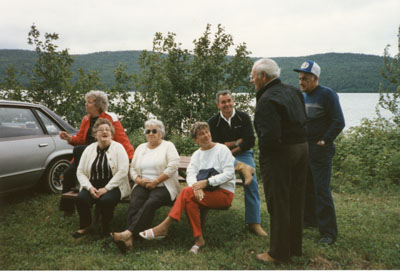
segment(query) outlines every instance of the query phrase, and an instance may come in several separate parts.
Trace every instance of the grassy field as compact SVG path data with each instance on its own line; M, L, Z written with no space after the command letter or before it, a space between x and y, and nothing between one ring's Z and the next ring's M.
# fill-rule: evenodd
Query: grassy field
M72 238L71 234L78 228L78 215L64 219L58 210L59 196L41 193L34 189L26 191L1 199L0 218L0 270L178 270L233 270L308 269L400 269L400 197L397 193L380 196L369 194L334 194L339 230L338 241L331 247L316 245L319 235L317 229L305 229L304 234L303 256L292 259L291 263L279 265L261 263L255 259L255 254L266 251L269 246L269 239L262 239L249 232L244 223L244 209L243 188L239 186L231 209L227 211L209 211L205 233L206 245L196 257L187 253L193 242L191 231L185 216L180 224L174 224L167 238L160 241L135 240L134 249L122 256L110 238L100 238L100 228L94 233L78 240ZM119 204L116 210L112 228L117 231L124 228L128 204ZM263 197L262 208L262 222L264 229L269 225L265 202ZM169 207L158 210L154 223L160 222L167 214Z

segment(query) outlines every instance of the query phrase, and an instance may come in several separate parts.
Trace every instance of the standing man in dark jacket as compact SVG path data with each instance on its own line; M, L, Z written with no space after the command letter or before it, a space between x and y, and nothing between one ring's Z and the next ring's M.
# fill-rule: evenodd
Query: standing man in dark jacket
M256 105L254 122L259 142L260 155L259 160L261 173L264 185L264 190L267 202L268 211L270 215L270 252L258 254L257 259L266 262L287 262L291 256L302 256L302 240L304 201L308 155L308 148L306 138L306 115L303 96L297 88L282 83L279 78L280 74L280 69L276 62L270 59L260 59L253 64L250 80L253 84L257 92L256 97Z
M338 96L332 89L325 87L319 85L320 67L315 61L307 60L302 65L300 69L294 69L299 75L299 82L300 88L304 93L305 102L307 113L307 137L309 148L309 168L307 180L304 220L305 226L318 226L321 236L319 243L331 245L335 242L338 234L334 204L330 188L330 184L332 161L335 151L334 140L344 128L345 124L343 115Z
M234 99L230 91L226 90L217 93L216 98L216 106L221 111L208 120L213 142L225 144L231 151L235 158L235 169L237 169L238 162L242 162L255 168L254 156L252 148L255 142L255 138L252 123L250 117L247 113L236 110L234 106ZM267 237L267 233L261 228L260 207L260 200L256 173L247 180L245 179L244 189L245 195L245 222L249 227L251 231L260 236Z

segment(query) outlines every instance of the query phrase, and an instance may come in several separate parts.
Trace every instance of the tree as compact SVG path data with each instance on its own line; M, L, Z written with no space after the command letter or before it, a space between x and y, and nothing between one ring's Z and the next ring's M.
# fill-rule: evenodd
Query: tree
M71 71L71 66L73 59L69 54L67 49L59 51L54 43L59 37L57 33L50 34L45 32L44 41L40 40L40 33L34 24L29 32L28 43L35 46L38 57L33 73L29 90L29 96L33 102L42 103L63 117L70 123L76 127L80 124L82 117L86 114L84 104L85 104L84 95L89 91L95 89L103 90L108 94L109 104L109 109L124 117L120 120L130 134L133 130L143 126L143 122L145 117L140 108L140 104L136 104L140 99L134 99L135 103L132 103L132 99L130 92L133 88L133 76L126 73L126 66L120 65L114 70L115 85L108 90L104 90L104 86L97 71L90 71L87 73L80 67L77 80L73 83L73 74Z
M128 135L132 135L135 131L143 127L144 121L146 120L146 116L143 112L143 100L140 98L139 93L136 92L132 94L134 83L134 75L128 75L127 71L127 66L121 64L116 68L114 69L114 73L115 83L107 92L109 96L110 104L110 110L117 113L121 118L121 122L126 130Z
M0 98L2 99L11 100L24 101L26 96L26 94L22 91L23 87L21 83L18 81L17 76L16 77L17 72L14 66L10 65L6 70L7 75L3 83L0 84Z
M165 37L160 33L156 33L153 42L153 52L143 51L139 59L139 64L142 70L140 74L135 77L135 89L140 92L140 96L143 100L143 106L149 116L150 112L163 121L168 131L179 134L188 130L195 121L206 121L217 110L215 104L215 95L217 91L228 89L234 92L248 92L252 89L248 79L252 64L245 44L237 45L235 56L231 57L227 55L230 47L234 45L232 36L225 33L224 28L219 25L212 41L211 37L211 25L208 24L204 33L198 40L194 40L194 50L182 49L180 43L176 43L174 33L169 33ZM251 98L247 94L237 98L240 102L239 107L248 111Z
M43 42L40 38L40 33L36 26L32 24L28 37L28 43L35 46L35 50L38 56L31 79L29 89L29 94L34 102L41 103L54 110L59 114L65 116L68 121L74 121L69 115L69 112L73 110L74 103L71 103L71 99L76 97L73 91L74 95L70 96L71 86L70 81L73 75L70 69L73 60L70 56L67 49L57 51L58 46L53 43L60 37L55 33L45 33Z
M70 88L69 86L64 95L70 99L67 101L74 101L73 103L69 103L72 107L70 108L64 107L65 113L64 111L63 116L66 116L67 120L76 127L79 126L83 116L87 114L85 108L85 101L84 96L89 90L102 89L103 85L101 80L97 71L90 71L86 74L81 67L78 71L78 77L76 81L72 83Z
M32 24L28 37L28 43L35 46L35 50L38 56L31 78L30 85L28 89L29 95L33 102L41 103L65 118L70 123L77 127L82 117L82 111L84 111L84 102L83 98L86 91L78 86L87 87L84 83L86 77L81 69L77 84L72 84L73 73L71 71L71 66L73 59L69 54L67 49L59 51L57 49L58 47L54 42L59 39L59 35L55 33L45 33L43 42L40 38L40 33L36 26ZM97 85L97 82L93 84L89 79L92 85Z
M399 25L398 36L398 53L392 58L389 53L390 44L389 46L388 44L384 50L383 61L384 59L384 66L381 71L382 77L391 83L384 89L382 84L380 84L379 89L380 96L379 97L379 106L392 112L394 116L393 120L396 124L400 126L400 27Z

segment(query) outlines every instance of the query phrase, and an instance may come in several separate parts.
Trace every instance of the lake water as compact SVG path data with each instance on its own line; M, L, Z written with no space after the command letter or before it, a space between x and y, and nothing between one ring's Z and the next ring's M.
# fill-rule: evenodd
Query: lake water
M345 130L353 126L360 126L362 118L373 119L377 117L376 112L376 106L378 102L379 98L379 93L338 93L339 98L343 113L345 121ZM381 115L386 118L392 117L392 112L380 108ZM255 99L251 102L255 105Z
M343 113L345 121L345 130L353 126L360 126L362 118L373 119L377 117L376 112L376 106L378 102L379 98L379 93L338 93L339 98ZM386 118L392 117L392 113L390 111L384 110L380 108L381 115ZM255 104L255 100L251 101L256 105Z
M363 118L373 119L377 117L376 112L376 106L378 102L379 98L379 93L338 93L341 105L345 120L346 125L345 129L349 128L352 126L356 126L360 125ZM386 110L380 108L380 112L383 117L388 118L392 117L392 113Z
M353 126L359 126L363 118L373 119L377 117L375 109L378 102L379 97L379 93L338 93L340 101L346 124L345 129L347 129ZM386 110L380 109L381 115L386 118L392 117L392 113ZM251 103L255 106L255 97Z

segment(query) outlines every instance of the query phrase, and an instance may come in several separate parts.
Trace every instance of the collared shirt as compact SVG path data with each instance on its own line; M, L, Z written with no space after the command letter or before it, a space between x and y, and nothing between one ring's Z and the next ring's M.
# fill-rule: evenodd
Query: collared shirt
M246 151L250 149L254 146L255 142L255 138L251 118L247 113L238 110L230 117L230 125L228 122L220 113L216 113L213 117L211 117L208 121L213 142L223 143L228 142L235 141L242 137L243 141L239 146L242 152Z
M231 121L233 117L234 117L236 112L235 109L236 108L233 108L233 112L231 116L227 119L225 117L222 112L221 110L220 113L221 116L229 125L231 128Z

